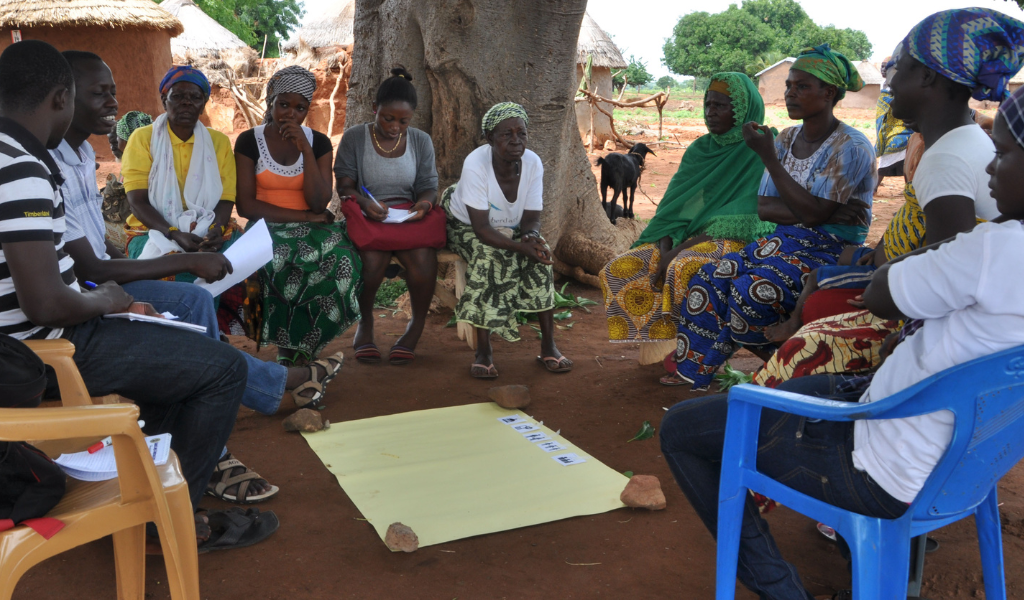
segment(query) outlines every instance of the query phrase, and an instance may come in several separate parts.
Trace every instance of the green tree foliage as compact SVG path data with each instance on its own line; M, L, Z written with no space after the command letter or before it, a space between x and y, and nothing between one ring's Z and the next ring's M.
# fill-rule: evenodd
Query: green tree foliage
M677 87L679 84L675 79L670 76L665 75L657 80L656 85L658 88L663 90L669 88Z
M628 66L624 71L617 74L613 77L613 87L620 90L625 80L628 85L637 87L637 89L650 83L655 78L646 70L646 64L642 61L637 59L631 54L628 61Z
M303 12L301 0L195 0L197 5L209 16L236 35L246 43L258 50L262 50L265 35L267 48L266 53L267 57L275 57L278 53L278 44L285 39L293 28L297 27Z
M803 48L828 43L854 61L868 59L873 47L864 32L847 28L841 29L833 25L823 26L814 23L796 0L743 0L742 6L732 5L722 13L693 12L682 17L664 47L664 64L674 73L708 77L719 71L738 71L752 75L787 56L796 56Z

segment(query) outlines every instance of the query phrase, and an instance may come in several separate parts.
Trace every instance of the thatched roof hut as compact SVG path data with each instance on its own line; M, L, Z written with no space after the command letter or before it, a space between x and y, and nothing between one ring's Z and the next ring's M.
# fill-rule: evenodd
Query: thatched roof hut
M577 47L578 53L577 64L585 64L588 55L593 55L593 67L598 67L612 69L625 69L628 65L615 44L587 12L585 14L581 26Z
M0 0L0 52L11 44L16 30L22 39L42 40L61 50L78 50L94 52L103 58L112 70L118 89L119 113L140 110L156 115L163 112L158 91L159 81L171 65L170 40L184 31L181 21L150 0ZM100 157L111 157L105 138L93 138L92 145Z
M248 46L244 41L203 12L192 0L163 0L159 6L180 20L184 28L183 33L171 40L171 51L176 60L188 53L194 56L203 57L215 52Z
M585 65L589 56L593 56L590 85L590 91L605 98L611 98L613 93L612 70L624 69L628 66L617 47L589 14L585 13L578 38L577 71L578 78L577 83L584 77ZM591 109L590 103L580 102L575 105L580 134L586 139L590 136L591 123L593 120L595 146L600 146L606 140L611 138L611 124L609 118L599 111ZM612 106L606 103L600 104L608 113L612 112Z
M315 49L333 46L347 46L353 44L354 36L355 0L332 0L324 3L324 10L318 14L309 16L305 25L294 32L289 40L282 44L282 49L289 52L295 52L298 48L298 43L301 38L308 46Z

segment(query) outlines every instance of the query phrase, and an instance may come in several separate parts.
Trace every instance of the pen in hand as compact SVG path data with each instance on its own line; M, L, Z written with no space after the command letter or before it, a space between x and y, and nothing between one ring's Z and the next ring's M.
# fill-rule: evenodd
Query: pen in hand
M374 197L365 186L360 186L360 188L366 196L370 199L376 204L378 208L385 210L382 204L378 201Z

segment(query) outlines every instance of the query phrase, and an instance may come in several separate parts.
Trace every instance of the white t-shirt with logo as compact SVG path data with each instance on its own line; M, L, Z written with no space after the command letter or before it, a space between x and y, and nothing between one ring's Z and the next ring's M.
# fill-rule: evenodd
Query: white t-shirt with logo
M1001 224L983 223L938 248L893 264L888 273L889 290L896 305L908 318L926 319L922 327L899 344L878 370L861 402L885 398L953 366L1024 344L1024 304L1017 292L1024 277L1024 263L1019 259L1024 246L1024 225L1017 220ZM953 414L947 410L915 417L885 420L863 420L855 422L853 461L856 468L865 471L890 495L908 504L913 501L950 442L954 423Z
M464 161L461 178L450 202L450 210L457 219L467 224L471 224L467 207L480 210L488 210L491 227L499 228L515 228L521 223L524 211L529 210L541 211L543 207L543 165L538 155L530 150L525 150L521 163L521 171L517 197L515 202L508 202L497 181L492 164L492 149L490 145L484 145L471 152Z
M992 161L995 151L994 144L986 132L976 123L959 127L948 132L924 152L914 176L913 184L918 201L922 209L935 198L950 196L961 196L973 199L977 218L991 220L1000 215L988 186L989 176L984 169Z

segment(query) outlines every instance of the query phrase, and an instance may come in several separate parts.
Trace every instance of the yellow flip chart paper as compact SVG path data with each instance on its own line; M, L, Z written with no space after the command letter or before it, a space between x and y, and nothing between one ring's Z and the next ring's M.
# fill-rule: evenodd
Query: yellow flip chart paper
M602 513L625 506L618 499L628 479L521 411L505 410L492 403L477 404L419 411L332 424L329 430L302 434L383 541L389 524L399 521L413 529L421 547L474 536L539 524L571 517ZM498 419L519 416L517 421L509 425Z

